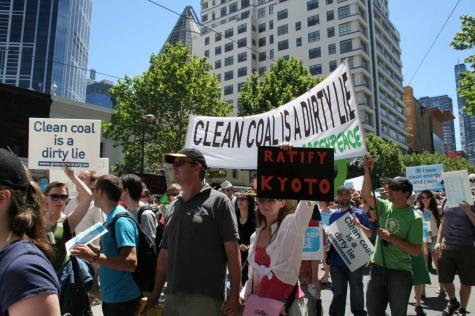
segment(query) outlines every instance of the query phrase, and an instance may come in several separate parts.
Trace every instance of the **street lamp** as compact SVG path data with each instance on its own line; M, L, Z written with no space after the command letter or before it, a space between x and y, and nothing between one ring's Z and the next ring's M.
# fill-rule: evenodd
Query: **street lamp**
M144 151L145 141L145 129L146 131L145 125L143 129L142 127L142 134L141 153L141 164L140 173L143 174L144 172L144 163L145 155ZM142 117L145 122L148 123L152 122L155 118L156 117L152 114L147 114Z

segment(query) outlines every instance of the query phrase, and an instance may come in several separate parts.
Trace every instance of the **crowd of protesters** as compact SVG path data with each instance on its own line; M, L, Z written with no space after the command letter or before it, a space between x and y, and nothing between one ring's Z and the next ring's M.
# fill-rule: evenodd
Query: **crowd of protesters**
M350 310L353 315L384 315L389 305L392 315L406 315L411 292L414 288L416 315L426 315L421 304L426 297L425 286L431 282L429 272L438 274L437 295L449 297L443 315L466 315L471 286L475 285L475 208L464 202L455 208L448 206L443 192L423 191L415 195L411 182L402 177L387 179L384 191L373 190L372 171L375 163L371 157L366 157L363 167L364 179L361 192L345 186L337 188L334 202L293 201L258 197L253 189L236 190L231 182L223 181L217 191L204 181L207 167L205 157L197 149L185 148L177 153L166 154L165 161L172 165L174 182L161 197L155 197L137 175L129 174L120 178L110 175L97 177L92 171L76 173L66 167L65 172L78 194L71 199L67 183L51 182L42 193L22 163L10 152L0 149L0 315L92 315L91 302L100 301L104 315L134 315L164 303L163 315L242 315L322 315L345 315L348 287L350 296ZM323 242L324 260L302 260L304 233L307 227L324 227L331 224L346 214L351 214L354 223L374 244L375 250L371 263L351 272L329 241L324 229ZM153 241L156 257L156 271L149 276L153 286L146 292L137 280L135 273L143 264L141 257L144 236ZM68 249L65 242L97 223L102 223L109 231L95 242ZM330 283L333 297L328 307L321 303L321 288ZM454 284L454 276L459 274L461 285L457 297ZM362 281L366 272L370 276L366 292ZM289 150L289 145L282 145L281 150ZM330 219L324 224L323 217Z

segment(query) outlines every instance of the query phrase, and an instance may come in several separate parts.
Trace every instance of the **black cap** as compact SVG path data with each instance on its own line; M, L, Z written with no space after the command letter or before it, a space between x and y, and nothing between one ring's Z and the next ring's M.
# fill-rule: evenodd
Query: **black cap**
M396 177L394 178L390 178L386 179L387 183L390 185L399 185L397 186L401 187L401 191L406 192L410 192L412 195L413 190L413 186L412 184L407 178L403 177Z
M0 149L0 185L13 189L27 190L29 184L29 180L24 169L22 162L12 153L4 149Z
M203 169L207 169L207 166L205 158L201 152L198 149L194 148L183 148L177 153L171 153L165 154L165 161L168 163L173 164L176 158L188 158L195 162L199 163L202 167Z

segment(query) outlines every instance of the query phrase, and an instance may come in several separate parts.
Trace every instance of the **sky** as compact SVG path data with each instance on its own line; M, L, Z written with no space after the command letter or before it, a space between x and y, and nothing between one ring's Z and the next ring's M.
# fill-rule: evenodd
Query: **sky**
M93 5L88 67L100 72L120 77L127 75L131 76L140 74L148 68L150 55L159 52L177 20L178 16L145 0L94 0ZM403 68L404 86L408 84L421 60L458 0L389 0L390 10L390 19L400 34ZM460 28L461 23L459 17L463 15L475 15L475 0L460 0L459 4L411 84L416 97L448 95L452 98L454 108L457 149L460 149L460 138L455 81L454 66L474 51L456 51L448 45ZM154 0L157 2L177 12L181 13L186 5L191 5L199 16L200 12L200 0ZM97 74L97 80L106 79L116 81L116 79Z

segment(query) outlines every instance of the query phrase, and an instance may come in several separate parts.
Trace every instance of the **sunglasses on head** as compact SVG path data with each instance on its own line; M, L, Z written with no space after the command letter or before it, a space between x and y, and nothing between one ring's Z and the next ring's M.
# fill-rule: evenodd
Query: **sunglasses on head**
M48 194L50 195L46 195L53 201L57 201L59 200L64 201L68 200L69 196L68 195L58 194Z
M277 199L261 198L260 198L256 200L258 204L264 204L266 203L273 204L277 202Z

